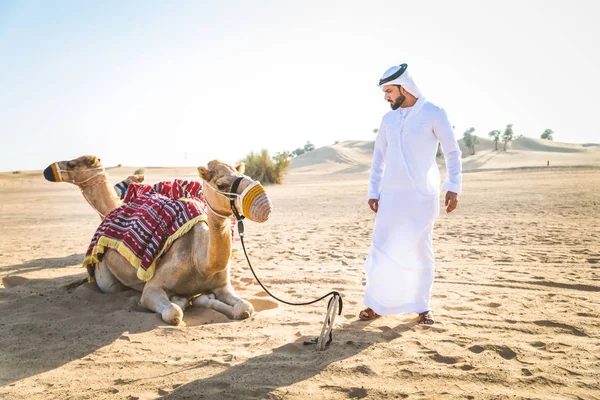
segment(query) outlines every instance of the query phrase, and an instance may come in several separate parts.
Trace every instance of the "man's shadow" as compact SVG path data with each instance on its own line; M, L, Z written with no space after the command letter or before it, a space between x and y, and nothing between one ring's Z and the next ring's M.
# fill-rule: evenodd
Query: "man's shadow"
M302 338L274 349L271 353L251 358L241 364L235 365L216 375L180 386L173 392L161 398L164 399L195 399L200 398L239 399L261 399L270 398L269 394L278 389L312 378L333 363L356 355L376 343L386 343L398 338L405 332L417 326L415 321L402 323L395 327L381 326L367 330L368 322L355 321L334 329L334 340L325 351L317 351L314 345L303 344L309 338ZM367 397L366 391L357 382L357 387L326 386L326 389L342 392L353 398ZM358 375L369 372L369 367L365 365L356 367ZM215 362L208 360L198 364L196 368L210 367Z

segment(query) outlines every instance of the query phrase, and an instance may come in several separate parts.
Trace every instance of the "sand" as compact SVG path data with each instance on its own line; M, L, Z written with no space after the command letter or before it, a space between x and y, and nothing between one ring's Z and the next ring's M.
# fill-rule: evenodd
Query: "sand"
M364 285L363 263L367 254L374 217L365 204L368 170L361 170L361 157L350 150L342 155L357 160L337 162L321 156L292 169L284 185L267 187L275 210L267 224L246 223L247 245L254 267L274 293L293 301L306 300L335 289L344 295L344 311L336 320L333 343L322 353L302 342L318 335L326 305L292 307L271 301L254 281L242 257L239 239L234 245L232 280L237 291L254 304L257 314L246 321L232 321L211 310L192 308L185 312L183 327L168 326L155 314L137 308L138 292L103 295L90 283L71 290L64 286L86 275L79 265L99 219L72 184L44 182L40 172L0 175L0 398L5 399L342 399L346 398L473 399L600 399L600 167L519 168L507 160L502 169L466 173L458 210L437 220L434 241L437 263L432 303L437 322L432 326L417 326L415 314L381 318L370 323L358 321ZM146 184L180 177L196 179L195 168L146 168ZM116 183L132 172L133 168L110 169L111 180ZM513 149L514 157L526 158L550 152ZM590 163L586 152L573 165ZM364 153L365 142L352 144Z

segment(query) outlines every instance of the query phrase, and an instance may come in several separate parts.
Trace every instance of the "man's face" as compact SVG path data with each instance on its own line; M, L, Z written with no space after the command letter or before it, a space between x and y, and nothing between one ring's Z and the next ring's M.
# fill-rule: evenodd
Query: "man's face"
M394 85L384 85L382 89L384 93L384 97L385 101L389 102L392 110L396 110L402 105L406 98L405 96L401 94L399 87Z

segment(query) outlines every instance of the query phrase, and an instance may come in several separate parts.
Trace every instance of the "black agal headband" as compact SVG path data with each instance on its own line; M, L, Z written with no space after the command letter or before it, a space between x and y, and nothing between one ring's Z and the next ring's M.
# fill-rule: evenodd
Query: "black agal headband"
M407 68L407 65L408 64L404 63L399 66L400 68L398 71L388 77L380 79L379 84L379 86L381 86L388 82L392 81L398 78L405 72Z

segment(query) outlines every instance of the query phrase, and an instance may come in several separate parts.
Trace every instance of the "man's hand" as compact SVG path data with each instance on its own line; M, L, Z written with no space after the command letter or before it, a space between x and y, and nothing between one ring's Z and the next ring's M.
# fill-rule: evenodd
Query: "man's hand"
M373 212L377 213L378 209L378 204L379 200L377 199L369 199L368 202L369 207L370 207Z
M449 213L456 209L458 204L458 194L454 192L448 191L446 193L445 200L445 204L447 213Z

